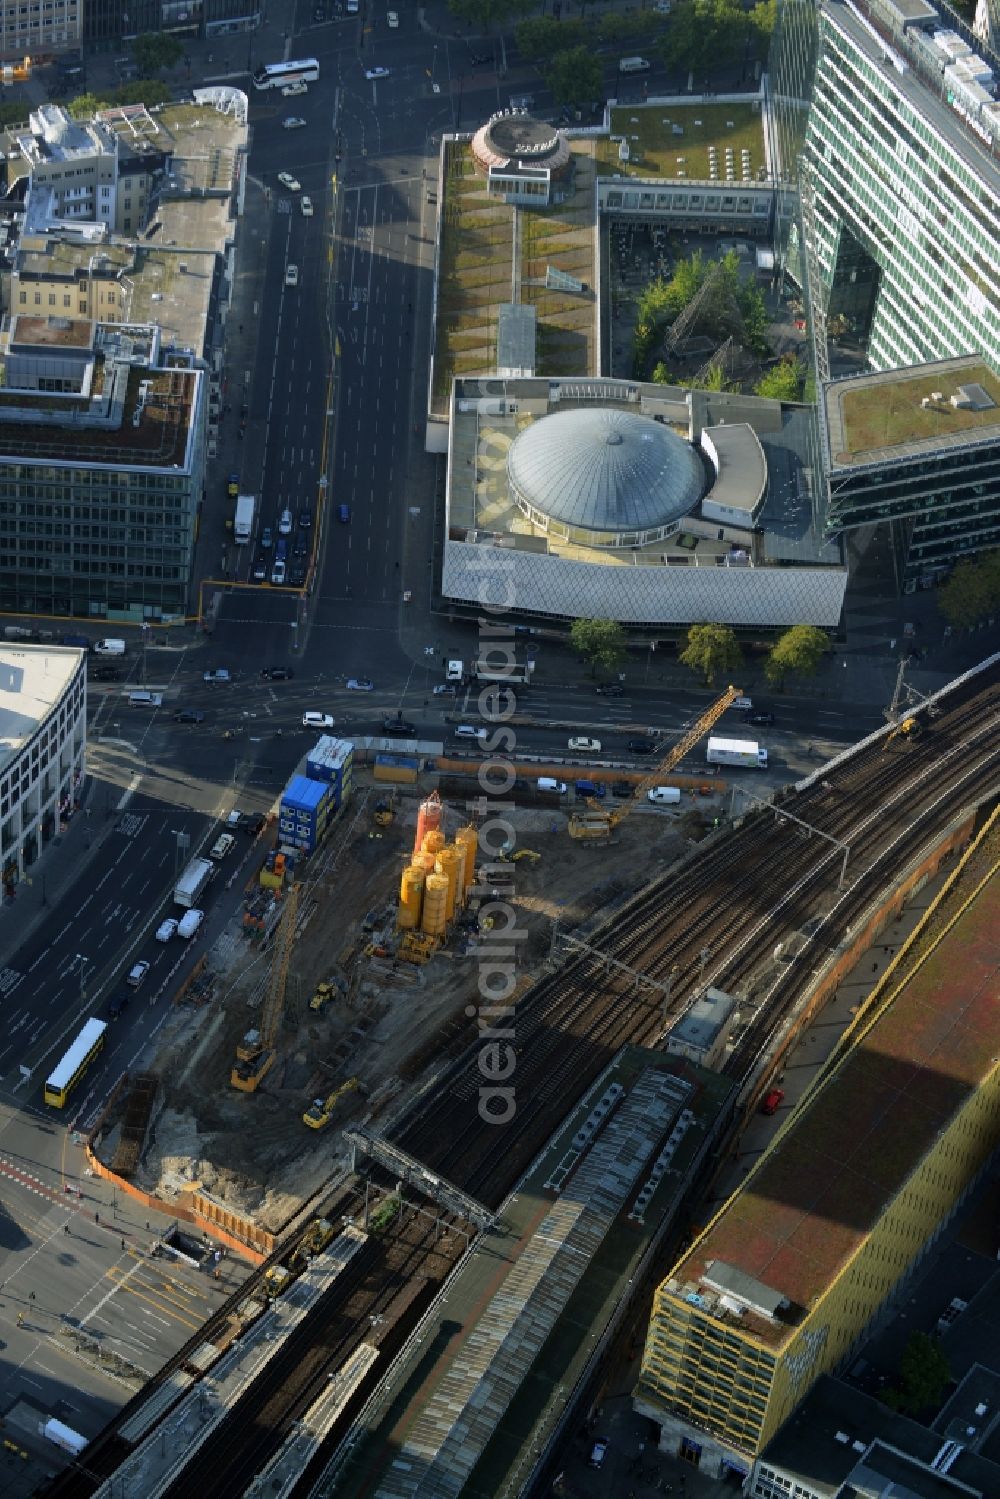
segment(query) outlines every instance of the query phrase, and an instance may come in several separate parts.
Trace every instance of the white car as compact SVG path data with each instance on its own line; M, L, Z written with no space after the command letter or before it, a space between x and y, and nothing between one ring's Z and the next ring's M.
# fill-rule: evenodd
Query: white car
M177 919L172 918L168 918L161 923L155 934L156 940L163 943L168 943L177 931L178 923Z
M383 66L376 66L366 70L365 76L368 81L372 81L390 76L390 69Z
M282 87L281 93L283 97L294 97L307 94L308 90L308 86L305 82L300 81Z
M271 575L271 584L275 586L284 586L286 579L286 564L284 560L279 559L273 564Z
M296 193L301 191L301 185L297 179L287 172L280 172L278 175L278 181L290 192Z
M586 737L574 737L569 739L568 746L569 750L591 753L600 753L602 746L599 740Z
M302 726L308 728L319 728L326 729L334 727L334 718L328 714L312 711L303 713Z
M355 691L370 692L374 690L374 682L370 679L364 678L360 679L356 678L351 678L346 681L346 690Z
M399 17L398 12L390 9L387 13L387 24L389 29L398 29L399 25Z
M283 536L287 536L291 534L293 527L293 518L290 509L287 508L282 511L279 519L278 528L279 535Z
M649 790L647 794L648 801L655 805L675 805L681 802L681 793L678 788L670 786L658 786Z
M296 116L286 116L282 122L283 128L287 130L292 130L306 127L307 122L304 118Z
M455 684L445 683L434 685L433 691L433 695L438 696L455 696L456 692Z
M297 264L290 264L286 267L285 278L285 285L289 287L296 287L299 283L299 272Z
M142 960L134 965L130 970L127 978L127 982L132 988L137 988L141 985L148 973L151 966L149 960Z
M307 195L303 195L300 204L301 213L303 217L312 217L314 214L314 207L311 198Z
M203 681L207 683L212 683L229 682L230 678L230 674L228 669L220 668L203 672Z
M190 940L196 933L204 921L204 912L196 908L192 908L187 911L178 924L178 935L185 939Z

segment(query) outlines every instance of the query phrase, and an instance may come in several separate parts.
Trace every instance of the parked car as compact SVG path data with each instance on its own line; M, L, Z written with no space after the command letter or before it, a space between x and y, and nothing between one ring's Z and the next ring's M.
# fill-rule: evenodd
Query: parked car
M132 988L137 988L142 984L148 973L151 966L149 960L141 960L132 966L127 977L127 982Z
M649 790L647 794L648 801L655 805L675 805L681 802L681 792L677 787L667 786L659 786Z
M278 181L290 192L296 193L301 191L301 184L295 177L285 171L278 173Z
M628 751L636 756L649 756L655 754L658 747L655 741L643 738L630 738L627 743Z
M287 130L302 128L306 126L307 122L303 117L297 116L286 116L282 121L283 128Z
M314 207L311 198L307 195L303 195L300 202L300 210L303 217L310 217L314 216Z
M385 735L411 738L416 737L417 730L414 724L397 717L397 718L384 720L382 724L382 731Z
M602 748L601 740L580 736L573 736L568 741L568 748L573 751L592 753L600 753Z
M565 782L551 777L539 777L537 781L537 790L543 791L555 792L560 795L565 795L567 791L567 786Z
M390 69L383 66L377 66L366 69L366 80L371 81L390 76Z
M302 726L308 728L318 728L325 729L334 727L334 719L331 715L315 711L306 711L302 717Z
M599 684L595 690L599 695L619 697L623 695L624 689L622 685L618 683Z
M399 17L398 12L390 9L387 13L387 25L389 29L397 29L399 26Z
M173 721L180 724L199 724L205 721L205 713L199 710L185 709L181 709L174 713L173 717Z
M434 686L433 691L433 695L438 696L454 696L456 693L456 686L452 683L442 683Z
M372 680L367 678L349 678L345 683L346 690L355 691L369 692L374 690L374 684Z
M281 681L293 679L294 673L290 667L282 666L262 668L260 675L264 680Z
M207 683L225 683L230 681L230 673L228 669L222 668L212 670L208 670L203 673L203 681Z
M178 920L172 917L164 920L157 929L155 936L156 940L162 943L168 943L177 931Z
M625 800L631 799L634 791L633 785L627 781L620 780L611 783L611 794L614 798Z
M769 1090L764 1096L759 1110L762 1114L770 1116L775 1114L785 1099L785 1092L780 1088L776 1087Z
M299 272L297 264L289 264L286 268L284 281L287 287L297 287L299 283Z
M308 85L304 82L300 81L282 87L281 91L282 97L296 97L308 93Z
M747 714L744 720L747 724L761 726L770 726L775 724L775 715L770 712L763 711Z
M587 779L579 779L574 782L574 792L577 797L601 800L606 797L606 785Z
M106 665L98 665L90 669L90 676L94 679L100 681L116 681L121 680L123 674L121 669Z
M596 1469L602 1467L606 1457L609 1445L608 1439L604 1438L598 1438L593 1444L588 1462L590 1467Z

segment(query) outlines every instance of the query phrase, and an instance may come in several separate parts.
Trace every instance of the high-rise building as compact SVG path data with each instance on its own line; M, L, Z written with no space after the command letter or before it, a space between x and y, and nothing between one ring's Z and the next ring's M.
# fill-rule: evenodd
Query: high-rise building
M934 1241L991 1159L1000 1141L1000 1060L996 1043L996 967L1000 945L1000 878L982 878L981 865L963 877L945 910L926 919L913 968L842 1059L809 1094L738 1189L655 1292L635 1404L661 1426L661 1445L713 1473L744 1474L821 1374L835 1370L851 1357L865 1331Z
M959 34L952 12L946 21L927 0L783 0L775 40L772 71L779 238L785 266L807 291L819 380L840 381L863 369L920 373L916 367L972 357L994 376L1000 371L1000 111L994 74L1000 63L971 32ZM987 453L980 433L974 462L960 457L962 446L949 431L946 457L935 457L910 490L911 501L873 515L870 505L851 508L826 421L830 395L819 401L820 448L831 532L885 519L889 525L905 587L934 579L963 554L1000 543L1000 441ZM890 479L899 449L888 454L884 472L866 475L869 490Z
M13 0L0 0L0 59L5 63L19 63L24 59L68 52L79 48L82 32L83 0L32 0L28 3L17 3Z

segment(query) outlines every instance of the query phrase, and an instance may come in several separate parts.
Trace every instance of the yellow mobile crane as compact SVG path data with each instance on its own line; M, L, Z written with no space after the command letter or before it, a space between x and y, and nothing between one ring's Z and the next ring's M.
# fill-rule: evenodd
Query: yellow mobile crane
M259 1027L248 1031L236 1048L236 1059L231 1072L231 1085L241 1091L255 1092L276 1059L276 1042L283 1012L287 977L294 940L300 887L295 883L287 896L285 908L281 916L266 998L262 1007Z
M631 798L618 808L606 810L592 798L586 802L586 811L572 813L568 829L572 838L579 840L606 840L614 829L627 817L638 801L687 755L706 733L710 731L721 716L741 693L739 688L730 685L721 697L702 715L692 727L670 750L654 769L641 779L635 787Z

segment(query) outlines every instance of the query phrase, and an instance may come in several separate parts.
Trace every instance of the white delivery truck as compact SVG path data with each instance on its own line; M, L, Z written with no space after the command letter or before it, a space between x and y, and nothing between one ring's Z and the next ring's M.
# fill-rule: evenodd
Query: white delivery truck
M253 495L241 494L237 496L234 523L234 539L237 544L244 544L250 541L252 535L255 510L255 499Z
M214 872L215 866L208 858L196 857L187 866L180 877L174 889L174 902L185 909L193 908Z
M767 750L754 741L740 740L711 736L708 741L707 761L710 766L725 766L739 768L767 768L768 756Z
M645 72L649 71L651 66L650 62L640 56L629 56L621 59L619 63L619 72L623 74L631 74Z

